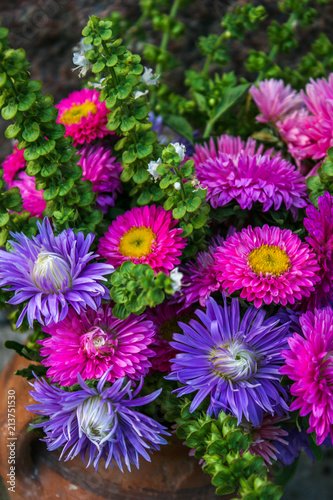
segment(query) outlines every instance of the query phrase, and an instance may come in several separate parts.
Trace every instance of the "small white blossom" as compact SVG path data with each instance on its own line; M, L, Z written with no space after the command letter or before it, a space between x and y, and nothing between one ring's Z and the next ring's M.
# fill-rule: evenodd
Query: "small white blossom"
M143 95L145 95L149 92L147 88L144 92L140 91L135 91L134 94L134 99L137 99Z
M156 161L150 161L148 164L148 171L149 173L154 179L155 180L159 179L161 177L159 173L157 172L157 168L162 162L161 158L160 158Z
M141 77L141 82L143 82L146 86L157 85L159 77L159 75L158 75L155 77L153 77L153 69L145 67L145 70Z
M181 290L181 281L183 277L183 273L179 272L177 267L170 272L170 277L172 282L172 286L174 293L175 293Z
M178 181L174 183L174 188L179 191L181 189L181 185L179 181Z
M177 142L175 143L171 143L170 145L174 147L176 151L176 153L180 156L181 160L182 161L183 161L185 156L186 148L184 145Z
M85 76L92 66L85 56L86 52L92 49L94 47L90 44L86 45L85 43L84 45L84 39L82 38L79 43L79 46L74 47L73 59L73 63L76 67L71 70L74 71L78 69L80 69L79 76L80 78Z
M104 85L103 86L103 81L107 78L103 78L98 82L90 82L89 80L88 84L90 87L101 90L102 89Z

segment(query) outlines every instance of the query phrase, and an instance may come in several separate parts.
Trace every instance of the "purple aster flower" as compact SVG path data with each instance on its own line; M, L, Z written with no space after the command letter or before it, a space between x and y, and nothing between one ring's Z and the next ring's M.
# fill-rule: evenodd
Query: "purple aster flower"
M79 455L84 463L87 456L87 467L93 462L96 472L101 458L105 459L105 468L112 464L113 459L123 472L123 461L130 472L132 463L139 469L139 459L140 455L150 462L149 452L155 449L159 450L159 445L168 443L160 434L168 434L164 427L151 418L133 409L150 403L160 394L161 389L147 396L136 398L143 385L143 377L137 388L133 391L130 381L126 383L124 378L120 378L110 387L104 388L108 375L108 370L99 381L96 389L88 387L78 372L77 379L82 389L71 393L37 378L34 383L30 385L35 389L29 393L40 404L27 406L30 411L50 418L33 426L41 427L46 435L42 440L46 442L48 450L52 451L63 447L59 460L66 454L65 461Z
M236 157L219 152L219 156L214 159L209 159L196 167L197 177L203 188L207 188L207 197L213 208L225 205L235 199L242 209L251 209L255 201L263 204L263 213L271 209L278 210L284 202L287 209L291 211L296 219L298 208L307 206L306 197L306 188L305 179L291 163L277 155L272 157L265 155L250 155L242 152Z
M83 180L90 180L93 185L92 190L97 193L97 208L106 213L109 206L114 206L117 192L122 193L122 186L120 176L122 170L121 163L117 162L115 157L109 147L97 144L89 145L84 146L78 153L82 155L78 163L83 169Z
M286 466L290 466L299 455L302 447L311 458L313 457L306 432L302 429L301 433L296 426L295 428L290 429L288 428L287 436L284 438L285 442L275 440L274 444L279 454L277 458L279 463Z
M26 313L31 327L35 318L42 324L48 325L53 322L57 323L67 316L69 303L78 314L88 306L95 310L100 304L103 297L107 297L107 289L99 281L106 280L104 276L114 271L113 266L101 263L88 263L98 255L88 251L94 239L94 235L90 233L85 239L83 232L74 233L72 229L65 230L57 236L54 235L50 222L45 218L42 225L38 222L39 235L30 239L22 233L10 233L17 241L10 241L13 249L9 252L0 249L0 286L11 286L8 290L16 292L8 303L15 305L27 302L24 307L16 326L20 326Z
M249 307L241 320L238 299L233 299L230 307L219 305L210 297L207 302L206 313L197 309L196 313L200 321L191 320L188 325L179 322L184 334L173 334L174 342L169 343L179 352L172 362L172 372L165 379L178 381L185 385L175 391L181 396L197 391L190 408L192 413L206 397L210 397L208 413L218 415L220 410L230 412L238 418L238 424L244 418L256 426L261 424L264 413L283 415L289 409L286 403L287 393L280 384L281 377L279 370L283 363L283 358L280 352L287 345L288 325L281 325L275 316L265 320L265 311Z

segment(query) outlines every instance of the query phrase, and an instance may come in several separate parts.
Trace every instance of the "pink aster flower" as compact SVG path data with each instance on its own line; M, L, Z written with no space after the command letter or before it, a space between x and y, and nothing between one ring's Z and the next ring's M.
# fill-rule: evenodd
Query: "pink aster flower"
M170 344L173 338L173 333L182 333L182 330L178 323L180 321L187 324L194 316L192 309L180 310L178 305L165 302L152 309L148 309L146 318L153 322L156 329L156 335L154 343L151 345L151 349L155 352L156 356L151 359L152 367L151 371L170 372L171 368L170 359L174 358L177 352Z
M167 273L180 263L178 256L181 255L181 251L186 245L186 240L180 236L182 229L176 227L177 221L173 219L172 213L154 205L137 208L136 207L122 215L118 216L109 228L107 233L100 239L99 254L116 267L120 266L124 262L130 260L135 263L145 263L150 265L154 269L156 273L162 271Z
M279 120L283 120L286 116L296 110L301 109L304 105L302 95L293 90L290 85L285 85L283 80L268 79L258 82L258 88L254 85L250 88L249 92L253 98L261 113L255 118L260 122L275 122Z
M42 214L46 207L46 203L43 197L43 190L38 191L35 186L35 178L27 175L26 172L20 172L18 176L20 178L11 183L11 187L18 187L22 198L23 209L31 213L31 217L37 217L41 218Z
M271 441L277 441L288 446L288 441L282 438L288 436L288 432L277 425L282 419L278 415L273 416L267 413L266 413L260 426L255 427L248 422L244 421L240 424L247 432L251 433L253 440L249 450L252 455L258 455L263 457L265 465L272 465L271 460L276 460L279 458L275 455L280 453Z
M93 184L93 191L98 193L97 200L97 207L106 213L108 206L113 206L118 192L122 193L122 186L120 176L122 170L121 163L117 162L115 156L112 156L112 152L110 148L103 145L94 144L96 145L85 145L78 153L82 155L78 163L83 169L83 180L90 180Z
M284 305L288 303L293 304L304 297L308 297L315 290L314 286L320 279L316 274L319 269L317 259L307 244L302 242L297 235L293 234L290 230L265 225L261 228L250 226L229 237L223 245L216 252L216 265L219 272L218 277L223 287L231 294L237 290L241 290L240 297L254 303L255 307L260 307L263 303L268 304L272 302Z
M199 144L195 144L195 152L192 156L196 166L204 162L209 159L217 159L220 152L231 156L236 156L241 152L253 156L256 154L262 154L263 150L263 145L261 144L258 146L256 141L249 137L245 143L239 136L237 137L231 136L227 134L222 134L217 140L217 145L212 137L210 138L209 143ZM274 149L269 149L265 154L270 156Z
M320 283L316 285L316 292L310 296L307 305L313 307L320 307L322 303L327 304L332 297L333 293L333 197L327 192L318 198L318 211L313 205L309 205L306 210L307 217L305 217L303 223L310 236L305 238L316 253L320 266L319 275L321 279Z
M285 358L285 365L280 369L280 373L286 375L295 382L290 389L292 395L296 397L290 407L291 411L300 409L300 416L305 416L309 414L309 426L308 433L316 432L317 438L317 445L323 443L329 433L333 444L333 311L330 307L313 312L308 312L300 317L300 322L304 337L295 332L288 340L290 350L283 350L282 354Z
M112 133L106 128L107 118L109 111L106 107L105 103L99 101L99 97L100 93L96 90L92 89L84 89L80 91L75 91L65 98L56 106L59 110L57 122L65 125L66 131L65 136L69 136L73 137L74 145L89 143L94 140L105 136Z
M295 111L289 115L283 120L276 123L281 137L287 145L289 153L294 157L299 168L303 167L302 166L301 159L305 158L302 152L304 148L311 144L308 135L303 132L301 124L304 120L308 118L309 114L308 110L304 109L300 109L302 110Z
M147 346L154 342L155 328L153 323L145 319L145 315L136 316L132 315L125 320L120 320L114 317L110 305L104 305L95 311L89 307L86 312L79 315L72 308L63 321L43 328L51 337L37 342L42 345L41 354L44 358L42 364L48 367L47 376L52 378L54 382L58 382L62 385L74 385L77 381L77 373L79 372L84 380L95 378L99 379L110 369L106 380L113 382L117 379L126 376L132 379L137 380L146 375L151 366L150 358L156 354Z
M3 171L4 171L3 175L3 179L6 181L10 188L13 187L12 181L13 182L17 172L21 170L26 168L26 162L24 158L24 149L18 150L17 145L15 145L12 154L8 155L2 164Z
M225 205L235 199L243 209L251 209L255 202L263 204L263 212L267 211L272 208L277 211L283 203L296 219L298 209L307 205L306 198L306 189L305 179L291 163L277 155L272 157L265 155L251 155L241 152L236 158L219 152L219 156L214 159L210 159L198 165L196 169L198 179L202 187L207 189L207 197L213 208Z

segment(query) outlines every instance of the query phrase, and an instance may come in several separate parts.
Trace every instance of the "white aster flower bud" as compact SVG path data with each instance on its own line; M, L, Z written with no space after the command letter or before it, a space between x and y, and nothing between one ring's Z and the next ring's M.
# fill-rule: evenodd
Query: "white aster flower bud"
M174 183L174 187L178 192L181 188L181 185L179 181L178 181Z
M181 160L182 161L183 161L185 156L186 148L184 145L177 142L175 143L171 143L170 145L174 147L176 151L176 153L180 156Z
M154 179L155 180L159 179L161 177L159 173L157 172L157 168L162 162L161 158L160 158L156 161L150 161L148 164L148 169L147 169L149 173Z
M172 282L172 286L174 293L175 293L181 290L181 282L183 277L183 273L181 273L178 269L178 267L175 267L170 273L170 277Z
M148 86L155 85L157 85L159 77L159 75L158 74L155 78L153 75L153 69L145 67L144 70L144 72L141 77L141 82Z
M73 63L76 67L71 70L74 71L78 69L80 69L79 76L80 78L85 76L92 66L85 56L86 52L92 49L94 47L90 44L86 45L85 43L84 45L84 39L83 37L80 41L78 46L74 47L73 59Z
M140 91L135 91L134 94L134 99L137 99L143 95L149 94L147 93L149 92L147 88L144 92Z

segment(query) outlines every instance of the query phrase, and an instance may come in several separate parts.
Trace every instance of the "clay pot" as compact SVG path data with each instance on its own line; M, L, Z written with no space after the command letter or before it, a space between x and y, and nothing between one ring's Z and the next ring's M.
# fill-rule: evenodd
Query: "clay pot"
M161 447L161 451L154 452L151 463L141 459L139 471L134 466L131 473L127 472L121 473L117 467L110 467L106 470L101 466L96 474L92 466L87 469L79 457L67 462L59 461L59 451L48 452L44 443L40 442L34 432L26 432L33 415L23 407L34 402L28 393L29 387L26 379L13 375L14 371L23 368L29 364L24 358L15 356L3 371L0 381L1 392L0 435L1 446L0 455L0 474L6 484L9 471L7 442L10 442L7 425L8 419L7 407L8 391L15 391L15 416L16 420L15 427L16 476L15 493L8 492L8 498L15 500L54 500L58 498L62 500L100 500L104 499L129 500L141 499L156 500L210 500L221 498L216 496L210 482L210 477L203 473L196 459L188 456L188 449L174 436L169 444Z

